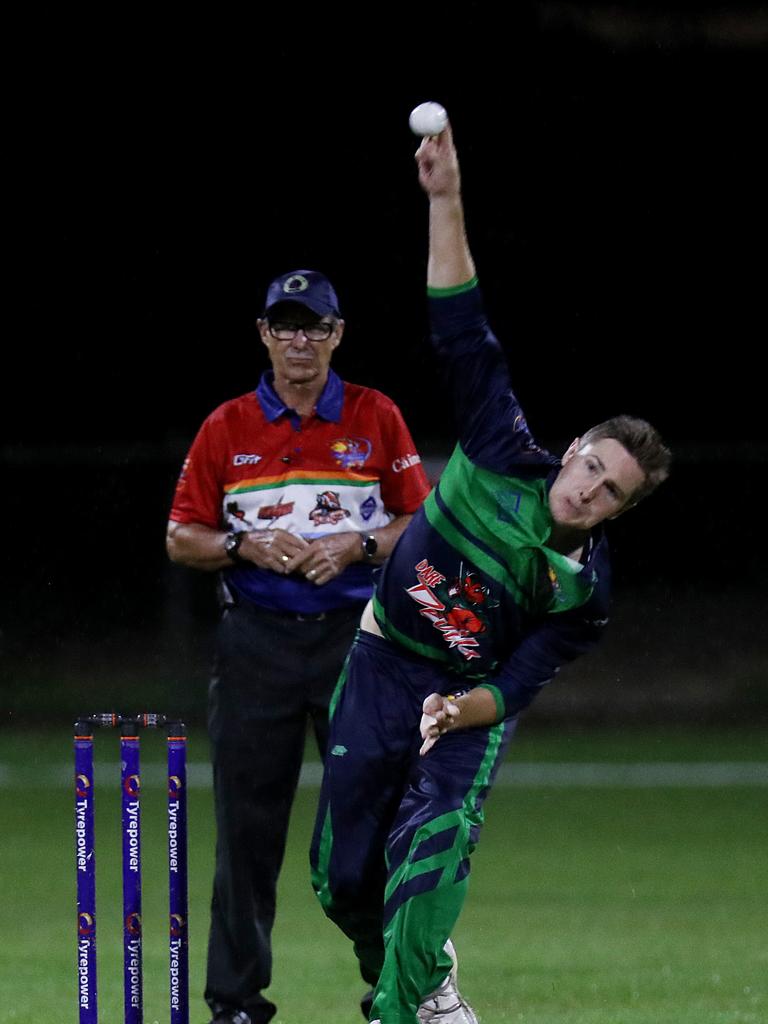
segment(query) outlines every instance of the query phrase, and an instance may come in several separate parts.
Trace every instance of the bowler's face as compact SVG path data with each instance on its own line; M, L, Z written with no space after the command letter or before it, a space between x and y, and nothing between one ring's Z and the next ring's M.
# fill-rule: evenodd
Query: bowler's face
M621 443L612 438L601 438L580 448L576 440L563 457L563 465L549 492L549 505L553 518L558 525L579 530L588 530L602 521L616 516L631 504L633 495L645 481L645 475L637 462Z
M343 321L333 321L332 317L319 317L307 308L297 304L281 304L270 316L269 320L257 321L261 338L268 350L277 382L293 385L325 384L333 351L338 345L342 336L344 325ZM329 334L324 340L312 340L303 331L317 324L334 324ZM281 337L274 337L275 332Z

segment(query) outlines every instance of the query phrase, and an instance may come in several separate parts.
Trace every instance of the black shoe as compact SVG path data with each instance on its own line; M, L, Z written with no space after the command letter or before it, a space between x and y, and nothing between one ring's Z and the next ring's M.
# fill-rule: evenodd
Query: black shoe
M368 1021L373 1001L373 991L371 988L362 998L360 1002L361 1011L366 1021Z

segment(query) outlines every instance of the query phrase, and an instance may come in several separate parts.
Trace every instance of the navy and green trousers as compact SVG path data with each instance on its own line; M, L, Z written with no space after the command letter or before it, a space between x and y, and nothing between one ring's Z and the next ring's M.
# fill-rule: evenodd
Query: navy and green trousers
M431 662L414 656L386 640L359 630L333 696L328 750L311 852L313 886L325 912L353 942L363 979L375 988L371 1019L387 1024L417 1024L416 1012L421 1001L443 982L452 965L443 948L460 914L468 887L469 861L483 822L483 804L515 726L514 718L493 726L451 731L443 735L425 756L418 755L421 742L419 726L424 698L434 692L457 692L457 677Z

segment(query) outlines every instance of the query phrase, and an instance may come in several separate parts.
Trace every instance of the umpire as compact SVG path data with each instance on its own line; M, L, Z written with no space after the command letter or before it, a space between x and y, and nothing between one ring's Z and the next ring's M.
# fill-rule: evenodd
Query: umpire
M254 390L222 404L205 420L193 442L176 487L167 534L167 551L173 562L220 574L222 607L209 699L208 724L214 771L217 841L205 998L212 1012L212 1024L267 1024L277 1008L263 993L271 981L271 939L277 880L284 852L289 815L301 765L307 722L311 719L321 757L326 753L328 703L365 605L372 593L373 570L385 560L430 487L398 407L383 393L342 381L329 366L344 331L336 294L329 280L314 270L295 270L271 282L258 331L272 362Z

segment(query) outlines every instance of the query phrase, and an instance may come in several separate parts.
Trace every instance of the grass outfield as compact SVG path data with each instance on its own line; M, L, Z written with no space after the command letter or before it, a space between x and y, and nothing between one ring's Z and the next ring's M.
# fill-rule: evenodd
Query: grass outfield
M461 961L461 987L486 1024L763 1024L768 1021L768 791L765 786L499 787L488 799L486 828L474 858L468 901L454 934ZM0 732L1 851L5 927L0 962L0 1022L76 1023L74 852L70 736L35 733L20 735ZM317 789L299 790L280 888L272 997L281 1007L274 1024L355 1024L362 1019L355 1004L363 992L346 939L322 916L308 885L307 850ZM523 734L508 762L768 762L761 733ZM97 749L97 858L100 1021L111 1024L122 1021L117 739L101 733ZM167 1021L166 888L163 788L145 781L143 807L145 972L144 995L146 1024ZM208 1021L202 991L213 846L212 801L206 785L189 790L191 1024ZM143 745L144 766L162 761L163 743L151 734ZM206 741L193 735L189 760L206 761Z

